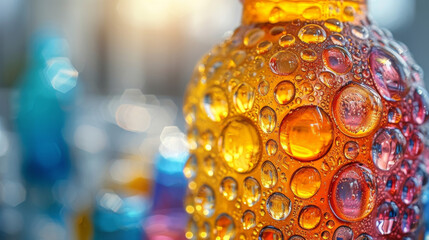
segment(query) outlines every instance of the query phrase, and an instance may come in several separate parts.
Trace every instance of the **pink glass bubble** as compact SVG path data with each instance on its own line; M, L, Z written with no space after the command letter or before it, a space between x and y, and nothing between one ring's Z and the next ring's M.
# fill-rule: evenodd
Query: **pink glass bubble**
M429 95L428 93L425 89L421 87L417 87L414 91L412 95L413 95L414 100L412 103L412 113L414 121L417 124L422 124L426 122L429 118Z
M395 195L398 190L398 185L399 177L395 174L393 174L389 176L386 182L386 184L385 191L390 193L393 197Z
M421 215L421 211L419 207L415 205L408 207L405 211L402 218L401 229L403 233L408 233L412 232L416 230L419 224Z
M424 146L424 145L423 141L424 137L421 133L417 132L415 132L409 137L408 142L408 143L406 151L407 156L413 157L417 157L418 156L422 153Z
M380 234L382 235L386 235L390 234L395 226L397 221L398 221L399 210L395 202L383 202L379 207L377 212L376 223L376 227Z
M369 64L371 73L374 80L375 85L380 94L387 100L392 101L400 101L408 94L410 82L409 77L410 74L405 62L398 54L387 48L379 46L374 46L371 50L369 58Z
M376 188L373 174L364 164L352 163L340 169L333 179L331 185L330 205L337 217L345 221L357 221L366 217L373 209L375 202Z
M406 159L402 161L401 166L400 168L402 172L406 175L410 174L412 166L412 162L413 161L409 160Z
M339 226L341 227L337 228L333 235L333 240L353 240L353 236L354 236L353 230L349 227L345 226Z
M410 204L416 200L421 191L421 187L418 183L416 179L413 177L409 177L405 182L403 186L401 197L402 201L406 204Z
M323 60L325 65L330 69L335 72L339 74L344 74L348 72L352 69L353 65L353 63L352 58L349 52L344 48L337 46L330 46L323 51Z
M410 123L406 123L402 125L402 132L404 136L408 138L409 137L411 136L414 131L414 125Z
M372 148L372 157L375 164L380 170L389 170L399 162L403 159L406 144L406 140L402 133L398 129L394 128L385 128L380 130L379 130L374 138Z

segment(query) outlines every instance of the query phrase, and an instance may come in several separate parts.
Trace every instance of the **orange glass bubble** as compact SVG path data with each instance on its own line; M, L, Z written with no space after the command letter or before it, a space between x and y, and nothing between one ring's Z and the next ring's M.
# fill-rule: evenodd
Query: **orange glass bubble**
M320 209L316 206L307 206L302 209L299 215L299 223L300 227L304 229L309 230L316 228L319 224L322 218L322 213Z
M307 199L313 197L317 193L320 188L321 184L321 178L320 174L317 169L310 167L304 167L297 170L292 177L291 182L291 189L294 194L298 197L303 199Z
M256 179L252 177L249 177L244 180L243 187L243 198L244 204L248 205L250 207L254 206L260 199L261 195L261 187L259 183Z
M233 221L232 217L227 214L222 214L217 217L217 218L215 222L215 233L216 239L223 240L230 240L234 239L235 233L236 233L234 221Z
M304 106L294 110L285 117L282 122L280 128L280 144L287 154L301 161L310 161L318 159L328 152L333 141L334 136L333 133L333 126L331 121L329 115L320 108L316 106ZM316 142L315 139L319 139Z
M340 20L333 18L326 20L324 26L330 30L334 32L341 32L343 28L343 24Z
M264 41L260 43L257 46L257 53L262 54L263 54L267 52L272 49L273 45L273 43L269 41Z
M243 42L245 46L250 47L254 46L255 45L265 36L265 32L262 30L258 28L256 28L248 31L245 36Z
M219 147L221 155L229 167L240 173L247 172L253 169L259 161L260 155L260 149L261 149L259 137L257 130L251 122L243 118L238 118L229 122L221 132L219 143Z
M205 185L201 186L197 193L194 200L195 202L195 207L198 213L199 213L204 216L212 216L214 212L215 204L215 196L213 191L209 186Z
M275 167L270 161L265 161L267 162L264 162L261 168L261 180L262 186L264 186L266 188L271 188L275 186L277 182L278 178L277 171Z
M256 225L256 215L251 210L247 210L243 215L242 217L242 221L243 229L247 230L255 227Z
M281 231L280 230L273 227L267 227L263 229L262 229L259 235L259 239L262 240L283 240L283 235Z
M227 98L223 90L219 87L211 87L206 93L204 97L203 104L203 108L205 111L208 117L212 120L218 122L222 120L228 116L229 110Z
M296 41L294 36L290 34L289 34L282 36L279 40L279 45L282 47L288 47L292 46L295 42Z
M301 28L298 34L299 39L305 43L321 43L325 41L326 39L326 33L324 29L320 26L315 24L309 24Z
M317 54L314 50L310 49L305 49L301 51L300 55L302 60L306 61L307 62L315 62L313 61L317 60Z
M319 75L319 79L326 87L331 88L338 86L338 82L336 77L333 73L327 72L321 72Z
M289 198L288 198L283 194L278 192L273 194L268 198L266 207L269 214L273 219L278 220L283 220L290 214L291 210L292 204Z
M234 95L234 103L236 108L239 113L244 113L250 110L253 106L253 105L255 98L255 93L253 88L247 84L243 82L237 89Z
M223 179L220 186L220 191L223 196L228 200L230 201L234 200L237 196L237 191L238 185L236 181L231 177L227 177Z
M262 131L266 133L270 133L275 129L277 122L277 117L275 111L271 108L267 106L265 106L260 110L259 117L259 124Z
M274 91L276 102L283 105L287 104L292 101L295 95L295 88L294 84L289 81L281 81L276 87Z
M288 51L281 51L272 56L270 60L270 67L273 72L274 73L280 75L289 75L293 73L298 68L299 64L299 60L295 53Z

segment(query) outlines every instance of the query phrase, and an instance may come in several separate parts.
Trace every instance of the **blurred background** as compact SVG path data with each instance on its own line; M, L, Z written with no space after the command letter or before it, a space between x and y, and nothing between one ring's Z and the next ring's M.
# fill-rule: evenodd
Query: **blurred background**
M205 53L240 24L241 6L238 0L0 0L0 239L53 239L155 239L159 240L185 239L186 213L194 209L184 209L183 201L186 185L182 169L188 158L184 124L181 111L183 95L195 63ZM390 29L398 40L406 43L423 69L429 72L429 48L427 44L429 37L429 0L369 0L372 17L379 25Z

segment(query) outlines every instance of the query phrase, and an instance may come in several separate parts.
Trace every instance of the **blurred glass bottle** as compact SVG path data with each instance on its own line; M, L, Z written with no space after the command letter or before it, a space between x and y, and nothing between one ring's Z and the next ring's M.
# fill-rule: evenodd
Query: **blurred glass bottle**
M189 127L188 138L192 154L184 170L190 182L188 208L192 210L187 237L191 239L333 239L337 240L368 239L416 239L423 236L421 196L427 181L426 164L422 152L427 141L424 136L429 115L429 96L424 87L422 70L415 62L405 45L394 40L389 31L379 29L367 16L366 0L243 0L243 22L228 39L214 48L198 63L185 97L184 114Z
M33 184L40 183L49 185L60 179L64 179L68 177L70 170L70 157L69 148L64 139L64 132L67 116L70 112L75 93L74 89L77 83L78 73L68 58L67 42L62 38L51 34L39 33L30 48L27 70L23 74L21 83L18 88L18 96L14 104L16 116L16 123L22 144L23 166L23 172L26 179Z
M25 239L40 238L51 239L58 238L67 240L66 213L64 204L61 200L65 195L71 170L70 151L64 137L67 120L69 115L72 110L78 73L69 61L66 40L54 34L44 32L40 32L35 37L29 49L28 63L13 103L13 108L15 115L15 123L20 138L22 161L22 171L28 193L23 209L26 214L25 223L27 227L25 233Z

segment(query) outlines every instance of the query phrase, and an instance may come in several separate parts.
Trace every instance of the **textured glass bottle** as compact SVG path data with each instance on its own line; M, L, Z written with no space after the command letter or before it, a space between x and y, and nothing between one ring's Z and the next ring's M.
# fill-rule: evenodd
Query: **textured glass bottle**
M191 215L186 235L187 239L283 239L287 240L318 239L352 240L357 239L420 239L424 233L423 220L422 191L427 182L425 159L429 155L426 149L426 129L423 125L429 117L429 97L424 87L422 70L414 61L405 45L394 40L390 32L378 28L368 19L366 2L362 0L243 0L244 8L242 24L229 39L212 49L197 66L186 95L184 109L191 155L184 169L189 185L186 209Z

